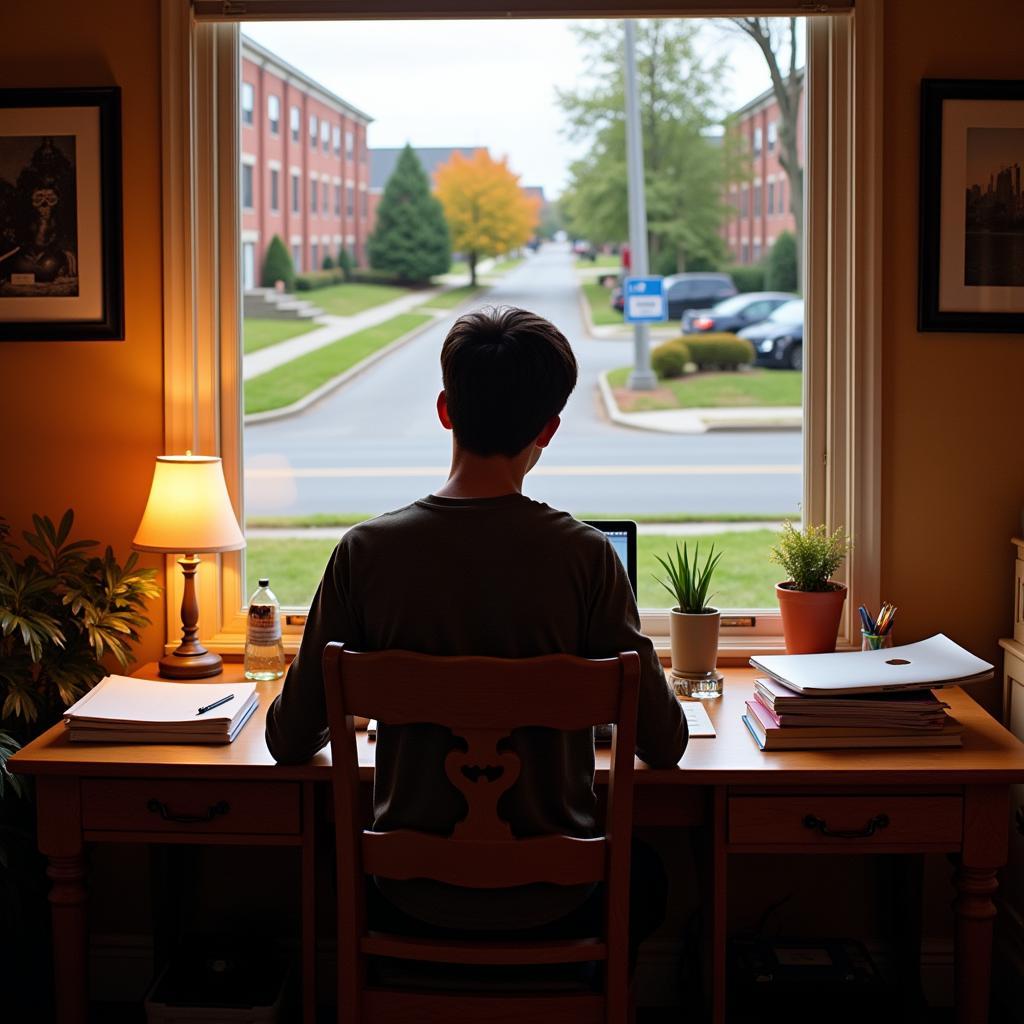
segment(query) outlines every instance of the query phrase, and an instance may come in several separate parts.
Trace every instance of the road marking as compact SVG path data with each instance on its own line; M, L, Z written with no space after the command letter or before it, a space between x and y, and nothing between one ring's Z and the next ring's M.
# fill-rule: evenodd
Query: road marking
M657 476L752 476L799 475L802 471L801 465L623 465L601 466L563 466L541 465L531 471L531 476L564 477ZM374 478L447 477L449 466L421 467L255 467L246 469L245 475L248 480L293 479Z

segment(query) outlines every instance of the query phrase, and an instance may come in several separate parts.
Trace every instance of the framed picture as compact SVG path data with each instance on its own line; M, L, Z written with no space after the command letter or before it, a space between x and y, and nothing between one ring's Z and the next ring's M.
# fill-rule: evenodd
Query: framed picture
M124 338L120 110L120 89L113 87L70 89L0 89L0 340L111 340Z
M922 331L1024 332L1024 81L974 80L922 80L921 188L918 328Z

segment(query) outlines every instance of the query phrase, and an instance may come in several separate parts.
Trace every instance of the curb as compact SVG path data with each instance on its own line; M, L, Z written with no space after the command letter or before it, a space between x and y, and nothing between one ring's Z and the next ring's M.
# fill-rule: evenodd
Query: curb
M607 379L608 371L603 371L598 378L598 386L607 416L614 423L632 429L674 434L701 434L714 431L799 430L803 427L802 409L795 413L783 411L783 406L777 415L766 415L756 420L745 418L730 419L727 411L719 415L720 410L708 409L680 410L679 427L668 427L639 419L648 413L627 414L620 410Z
M439 312L429 320L389 343L340 374L322 384L297 401L287 406L245 415L242 422L246 426L274 421L300 414L311 406L358 376L377 362L409 342L434 325L450 311Z

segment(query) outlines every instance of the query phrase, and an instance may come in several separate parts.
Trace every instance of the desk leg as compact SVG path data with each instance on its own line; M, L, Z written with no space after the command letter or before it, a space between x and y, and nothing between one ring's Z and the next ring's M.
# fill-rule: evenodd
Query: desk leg
M965 794L963 848L961 864L956 877L956 995L958 1024L976 1024L989 1020L993 932L996 910L992 898L998 887L996 870L1006 862L1008 838L1008 789L1004 786L967 787Z
M52 883L49 896L53 935L55 1003L58 1024L85 1024L88 1014L86 893L78 778L40 777L37 781L38 846L48 860L47 874Z
M316 833L315 826L314 785L308 782L303 784L303 840L301 851L301 938L302 979L301 983L303 1024L315 1024L316 1014L316 892L315 859Z

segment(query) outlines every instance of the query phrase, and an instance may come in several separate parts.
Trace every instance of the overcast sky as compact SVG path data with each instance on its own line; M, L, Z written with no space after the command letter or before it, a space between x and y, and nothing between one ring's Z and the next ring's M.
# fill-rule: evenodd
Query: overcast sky
M465 22L332 22L248 23L245 33L374 118L369 130L370 147L417 146L487 146L493 155L505 155L524 185L542 185L550 199L558 195L566 184L568 164L582 152L561 133L563 117L555 101L555 89L573 87L583 74L583 59L567 21L491 21ZM770 85L763 58L751 42L710 25L704 33L709 55L729 54L731 107L739 107ZM617 31L616 22L606 22L609 31Z

